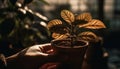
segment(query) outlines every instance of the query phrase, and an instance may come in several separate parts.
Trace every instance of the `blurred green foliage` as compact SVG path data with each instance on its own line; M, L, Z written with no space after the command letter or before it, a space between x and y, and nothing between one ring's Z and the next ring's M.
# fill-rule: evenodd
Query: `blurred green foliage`
M41 22L45 24L46 24L47 20L46 20L41 17L39 17L39 15L37 14L41 14L37 12L37 13L32 11L32 10L28 8L28 4L33 2L33 0L2 0L0 1L2 4L0 8L0 53L4 53L6 55L10 55L26 47L36 44L45 43L51 41L47 38L49 38L49 34L50 34L46 27L39 23ZM34 21L34 18L36 16L40 18L39 19L42 20L38 22ZM37 0L43 2L46 4L49 4L43 0Z

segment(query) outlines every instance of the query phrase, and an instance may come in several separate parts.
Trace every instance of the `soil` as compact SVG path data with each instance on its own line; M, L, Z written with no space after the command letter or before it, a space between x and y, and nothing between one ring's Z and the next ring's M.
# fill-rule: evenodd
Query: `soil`
M53 43L57 46L62 46L60 47L64 46L71 47L78 46L82 46L86 45L86 43L82 41L76 41L72 42L69 40L59 40Z

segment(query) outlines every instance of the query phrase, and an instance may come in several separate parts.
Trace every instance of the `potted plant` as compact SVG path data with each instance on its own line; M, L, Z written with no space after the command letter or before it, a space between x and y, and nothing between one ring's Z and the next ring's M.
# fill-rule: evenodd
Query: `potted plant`
M61 11L61 15L62 19L61 20L59 19L55 19L50 21L47 26L48 28L52 33L52 37L55 38L55 39L51 41L51 45L52 45L54 50L57 55L62 55L67 57L69 59L64 62L61 63L65 63L59 68L64 69L64 68L75 69L81 69L82 64L84 57L85 51L86 53L87 48L90 44L88 43L93 42L98 42L99 40L99 39L95 33L91 32L90 31L90 30L95 29L97 29L106 28L104 24L100 20L94 19L93 20L90 14L91 13L83 13L78 15L74 15L71 11L67 10L63 10Z

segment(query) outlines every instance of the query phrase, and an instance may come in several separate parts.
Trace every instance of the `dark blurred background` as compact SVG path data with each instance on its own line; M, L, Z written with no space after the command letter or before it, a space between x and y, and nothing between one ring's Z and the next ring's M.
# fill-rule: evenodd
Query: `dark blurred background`
M110 54L108 55L113 56L108 59L113 61L108 61L110 62L109 65L111 68L112 69L119 69L120 67L120 47L119 49L120 43L120 28L119 30L120 24L120 0L0 0L0 53L4 53L6 57L16 53L17 52L27 47L37 44L41 44L50 42L52 40L50 32L47 30L46 25L47 24L49 20L56 18L60 18L60 11L64 9L67 9L77 14L84 12L90 12L93 18L99 19L100 20L104 22L104 23L107 27L105 31L100 34L103 34L104 36L104 43L103 45Z

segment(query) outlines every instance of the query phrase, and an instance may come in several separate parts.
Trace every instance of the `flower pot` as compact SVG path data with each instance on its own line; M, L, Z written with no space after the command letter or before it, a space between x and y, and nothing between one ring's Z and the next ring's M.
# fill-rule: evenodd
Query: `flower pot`
M88 42L87 41L79 40L74 42L74 46L71 47L70 44L71 46L70 41L71 40L53 40L51 43L52 47L53 45L53 50L54 50L56 55L62 56L66 57L66 60L62 62L60 62L60 66L59 64L58 69L81 69L81 66L83 62L84 56L85 53L88 46Z

